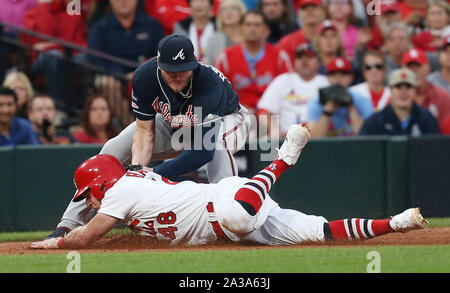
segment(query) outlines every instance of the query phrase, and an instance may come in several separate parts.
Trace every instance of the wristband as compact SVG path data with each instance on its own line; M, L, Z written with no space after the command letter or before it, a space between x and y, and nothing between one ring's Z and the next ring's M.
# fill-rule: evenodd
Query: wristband
M131 164L127 165L125 169L128 171L137 171L142 169L142 165L140 164Z
M333 114L334 113L329 111L323 110L323 114L326 116L331 117Z
M62 238L57 242L57 246L58 248L62 248L64 242L64 238Z

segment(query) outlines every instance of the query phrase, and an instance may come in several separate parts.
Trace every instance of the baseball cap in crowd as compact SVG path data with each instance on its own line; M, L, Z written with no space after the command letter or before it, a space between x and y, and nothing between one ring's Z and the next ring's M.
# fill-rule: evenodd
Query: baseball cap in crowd
M310 44L306 42L301 44L296 48L296 57L301 57L299 56L307 55L313 57L317 56L318 54L316 49Z
M389 78L389 87L393 87L400 84L408 84L414 87L415 87L417 83L415 73L409 69L405 68L401 68L396 70L392 72Z
M388 12L398 12L398 5L397 0L380 0L380 10L381 14L387 13Z
M198 67L198 62L194 54L194 48L192 43L190 39L186 36L173 34L165 37L160 40L158 47L158 66L164 70L170 72L183 72L193 70Z
M320 6L322 5L322 1L320 0L300 0L298 5L298 9L303 9L305 6L310 5Z
M428 64L429 60L427 56L422 50L418 49L409 49L403 56L401 62L402 65L407 65L412 62L417 63L421 65Z
M325 20L319 25L318 30L318 34L320 34L321 35L325 30L329 29L333 29L337 31L337 27L329 20Z
M347 59L340 57L338 57L333 59L328 63L327 68L327 74L333 73L336 72L346 72L351 73L352 71L351 65L349 61Z
M444 38L440 47L439 50L443 50L446 49L447 46L450 45L450 35L449 35Z

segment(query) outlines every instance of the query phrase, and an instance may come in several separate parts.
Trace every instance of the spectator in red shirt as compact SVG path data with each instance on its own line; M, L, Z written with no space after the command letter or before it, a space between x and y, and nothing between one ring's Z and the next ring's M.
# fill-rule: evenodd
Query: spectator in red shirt
M81 118L81 122L80 125L81 129L73 132L73 135L78 142L85 144L102 144L104 143L118 134L118 132L113 123L113 118L110 106L107 98L103 94L97 93L92 95L86 100Z
M411 40L414 46L426 52L430 60L431 70L434 71L440 69L439 62L438 51L445 37L450 34L450 7L446 2L434 0L429 3L425 19L425 29L419 33L412 36Z
M362 59L367 50L381 50L384 44L384 37L388 32L392 24L396 23L401 22L401 15L398 10L398 5L397 0L379 0L380 14L369 15L368 17L370 29L365 29L360 31L360 39L365 37L368 38L364 42L359 41L356 48L355 55L355 59L354 63L357 68L360 68L362 64ZM368 3L372 0L364 0Z
M428 1L420 0L403 0L398 2L398 8L402 16L402 21L408 25L416 27L420 27L423 23L427 8Z
M164 30L165 35L168 35L172 33L174 28L174 24L190 16L191 13L189 5L187 0L154 0L152 1L146 1L146 5L147 13L151 16L157 19L161 24ZM154 11L149 11L151 7ZM149 6L153 4L153 7Z
M325 11L323 6L321 0L300 0L298 8L299 6L298 15L302 22L302 27L299 29L281 38L277 44L277 47L287 52L291 59L292 64L295 58L296 52L296 48L301 44L305 42L313 43L312 42L317 33L318 28L322 22L325 18Z
M215 60L215 67L222 71L229 80L240 97L240 103L247 107L250 111L254 113L257 104L268 85L275 77L284 72L293 71L291 63L289 58L285 52L278 49L273 45L266 41L269 29L264 17L260 12L254 11L250 11L245 14L243 20L243 33L244 39L242 43L228 48L220 53Z
M145 1L145 9L147 13L150 17L156 18L156 14L159 7L157 4L158 0L153 0L155 1ZM168 2L170 1L166 1L164 2Z
M28 11L25 15L25 28L81 46L86 46L86 32L84 22L82 15L69 15L66 11L65 1L59 0L38 0L36 7ZM63 54L63 47L56 43L32 37L23 36L22 39L27 43L40 52L38 56L31 53L34 60L31 69L31 73L36 76L45 75L46 87L59 110L65 110L65 100L67 81L63 73L64 63L60 58ZM84 60L85 55L75 52L75 60L80 61Z
M441 133L441 134L446 135L450 135L450 117L447 117L441 125L440 127Z
M392 24L397 22L401 22L401 18L402 16L399 11L398 4L398 0L381 0L380 5L380 14L375 16L375 26L379 28L380 32L382 35L386 33L388 29Z
M426 52L436 52L439 48L442 42L444 37L450 33L450 7L446 2L440 1L435 1L429 3L425 20L426 29L420 33L412 37L412 42L416 48L418 48Z
M422 51L418 49L411 49L405 53L402 59L402 66L412 70L416 75L418 86L415 101L417 104L429 110L438 121L439 123L443 123L447 117L450 117L450 96L445 89L442 88L427 81L427 77L430 73L430 69L429 60L426 54Z
M24 25L27 29L53 37L81 46L85 46L87 34L85 28L83 15L69 15L66 10L66 0L38 0L37 4L34 8L27 11L24 17ZM62 50L61 46L55 43L42 40L34 37L22 36L23 40L34 47L35 49L49 51L47 50L57 49Z

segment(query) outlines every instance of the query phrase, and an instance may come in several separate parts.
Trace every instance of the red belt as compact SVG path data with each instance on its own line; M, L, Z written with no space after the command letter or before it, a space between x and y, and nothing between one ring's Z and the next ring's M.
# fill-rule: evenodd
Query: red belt
M225 234L219 224L218 221L210 221L211 224L216 235L217 235L218 239L222 239L225 238ZM212 202L209 202L206 207L208 212L210 213L214 213L214 207Z

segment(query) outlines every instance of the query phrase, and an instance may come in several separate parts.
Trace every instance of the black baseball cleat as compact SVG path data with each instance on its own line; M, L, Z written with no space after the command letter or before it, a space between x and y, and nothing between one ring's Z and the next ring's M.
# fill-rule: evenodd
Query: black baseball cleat
M59 237L63 237L71 231L71 229L66 227L60 226L61 227L57 227L55 231L50 234L46 239L50 239Z

